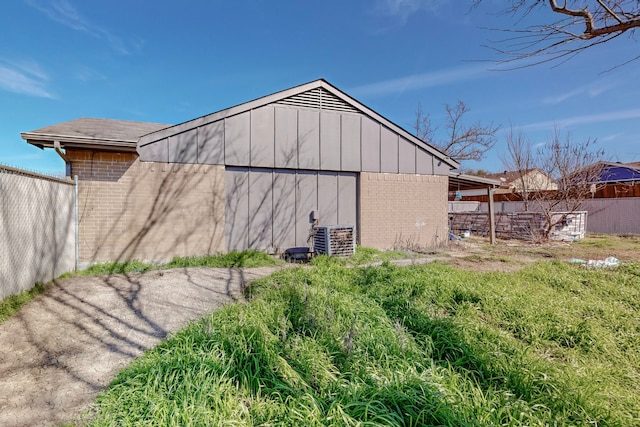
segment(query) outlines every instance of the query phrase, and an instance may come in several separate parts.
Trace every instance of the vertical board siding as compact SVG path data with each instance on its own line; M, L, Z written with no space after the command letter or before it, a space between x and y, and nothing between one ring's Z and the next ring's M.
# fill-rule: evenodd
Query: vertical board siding
M268 106L251 111L251 167L266 167L270 168L274 167L274 152L275 148L274 133L274 109Z
M279 168L298 168L298 143L297 139L298 135L297 122L298 124L297 114L297 110L289 108L276 108L275 111L275 166Z
M320 167L321 170L340 170L341 165L341 161L340 157L341 153L341 133L340 124L341 126L340 114L326 112L322 111L320 119Z
M434 165L433 170L433 174L438 175L447 176L451 168L445 163L442 161L437 159L432 156L431 155L431 159Z
M367 117L362 117L361 151L362 161L362 171L376 172L380 172L380 125Z
M309 216L311 212L317 210L317 197L318 185L317 172L298 171L297 175L295 192L296 196L296 221L295 225L296 235L296 246L307 246L308 239L311 225L309 221Z
M450 167L410 140L378 122L362 114L311 109L273 104L269 104L255 109L231 116L138 148L143 161L182 163L224 164L225 166L333 171L393 173L435 175L448 175Z
M275 170L273 174L273 249L282 251L287 248L298 246L296 243L295 221L296 223L296 194L295 190L296 186L296 173L291 170Z
M225 157L224 156L224 120L220 120L198 128L198 163L203 164L208 164L217 165L224 164Z
M252 169L249 173L249 207L248 248L270 251L273 243L272 227L273 223L272 187L273 174L271 170L258 170Z
M381 131L381 164L380 171L384 173L398 173L398 135L388 129L383 127Z
M225 176L226 198L226 212L225 231L228 250L242 250L250 248L281 252L290 247L310 245L308 238L311 230L310 214L315 211L319 226L341 224L356 225L357 207L356 193L357 189L357 173L351 173L282 170L278 169L228 168Z
M248 248L249 216L249 175L246 170L228 168L225 172L225 185L226 207L225 214L226 218L225 223L225 236L228 251L237 250L243 250Z
M337 195L338 187L338 172L319 172L318 177L318 192L317 217L319 225L331 225L338 224L338 199Z
M416 146L404 138L399 138L399 148L398 152L399 158L399 173L416 174Z
M180 134L169 137L168 145L169 151L169 163L182 163L195 164L198 160L198 133L196 128Z
M163 163L167 163L169 161L168 146L168 137L153 143L142 146L137 147L137 151L141 158L150 161Z
M338 178L338 194L337 198L338 202L338 213L337 224L344 225L357 225L357 174L353 173L342 173Z
M233 166L245 166L250 165L250 112L247 112L234 116L225 119L225 164Z
M298 164L301 169L309 169L316 170L320 168L320 113L316 110L299 109L298 114Z
M360 115L342 114L341 131L341 171L361 171L361 122Z
M433 157L428 153L423 150L418 148L416 151L416 173L424 175L433 175Z

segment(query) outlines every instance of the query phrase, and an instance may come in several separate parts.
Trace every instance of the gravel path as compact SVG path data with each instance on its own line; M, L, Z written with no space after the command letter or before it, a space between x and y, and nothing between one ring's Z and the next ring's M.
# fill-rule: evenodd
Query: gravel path
M46 292L36 298L10 319L0 325L0 426L30 426L53 425L71 422L87 410L99 392L108 385L118 372L146 350L154 347L169 334L178 331L190 321L227 303L244 299L241 292L249 281L274 273L279 267L252 269L224 269L194 268L158 271L139 274L71 278L55 282Z

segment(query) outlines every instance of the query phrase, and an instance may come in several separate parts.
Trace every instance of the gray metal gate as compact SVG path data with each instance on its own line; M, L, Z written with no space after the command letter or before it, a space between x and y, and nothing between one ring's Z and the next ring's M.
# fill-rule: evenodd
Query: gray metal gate
M227 250L242 250L250 248L274 252L278 252L291 247L306 246L311 227L310 216L313 211L320 225L347 224L357 226L357 173L251 168L235 168L227 167L225 175L226 209L225 232Z

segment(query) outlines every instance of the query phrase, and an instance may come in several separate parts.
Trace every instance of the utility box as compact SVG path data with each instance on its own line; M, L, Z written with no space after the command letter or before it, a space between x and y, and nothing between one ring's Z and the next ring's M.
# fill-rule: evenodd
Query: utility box
M355 227L351 225L332 225L328 226L317 226L313 228L314 245L314 255L341 256L352 256L355 252L356 240L355 231Z

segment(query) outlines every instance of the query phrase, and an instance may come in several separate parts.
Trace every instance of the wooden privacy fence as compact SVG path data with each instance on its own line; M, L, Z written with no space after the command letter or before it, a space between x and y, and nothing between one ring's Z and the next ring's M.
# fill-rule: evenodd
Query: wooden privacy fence
M0 300L8 296L30 289L37 282L47 282L75 268L76 225L75 216L75 189L73 181L50 177L6 166L0 165Z
M545 226L545 218L542 212L519 212L513 213L497 212L495 216L495 225L496 237L503 239L538 240L542 237ZM550 236L551 240L570 241L584 238L586 233L587 211L578 211L573 213L565 212L552 212L552 222L560 222L553 229ZM489 220L487 212L449 212L449 228L452 233L458 235L468 232L472 235L489 236Z

